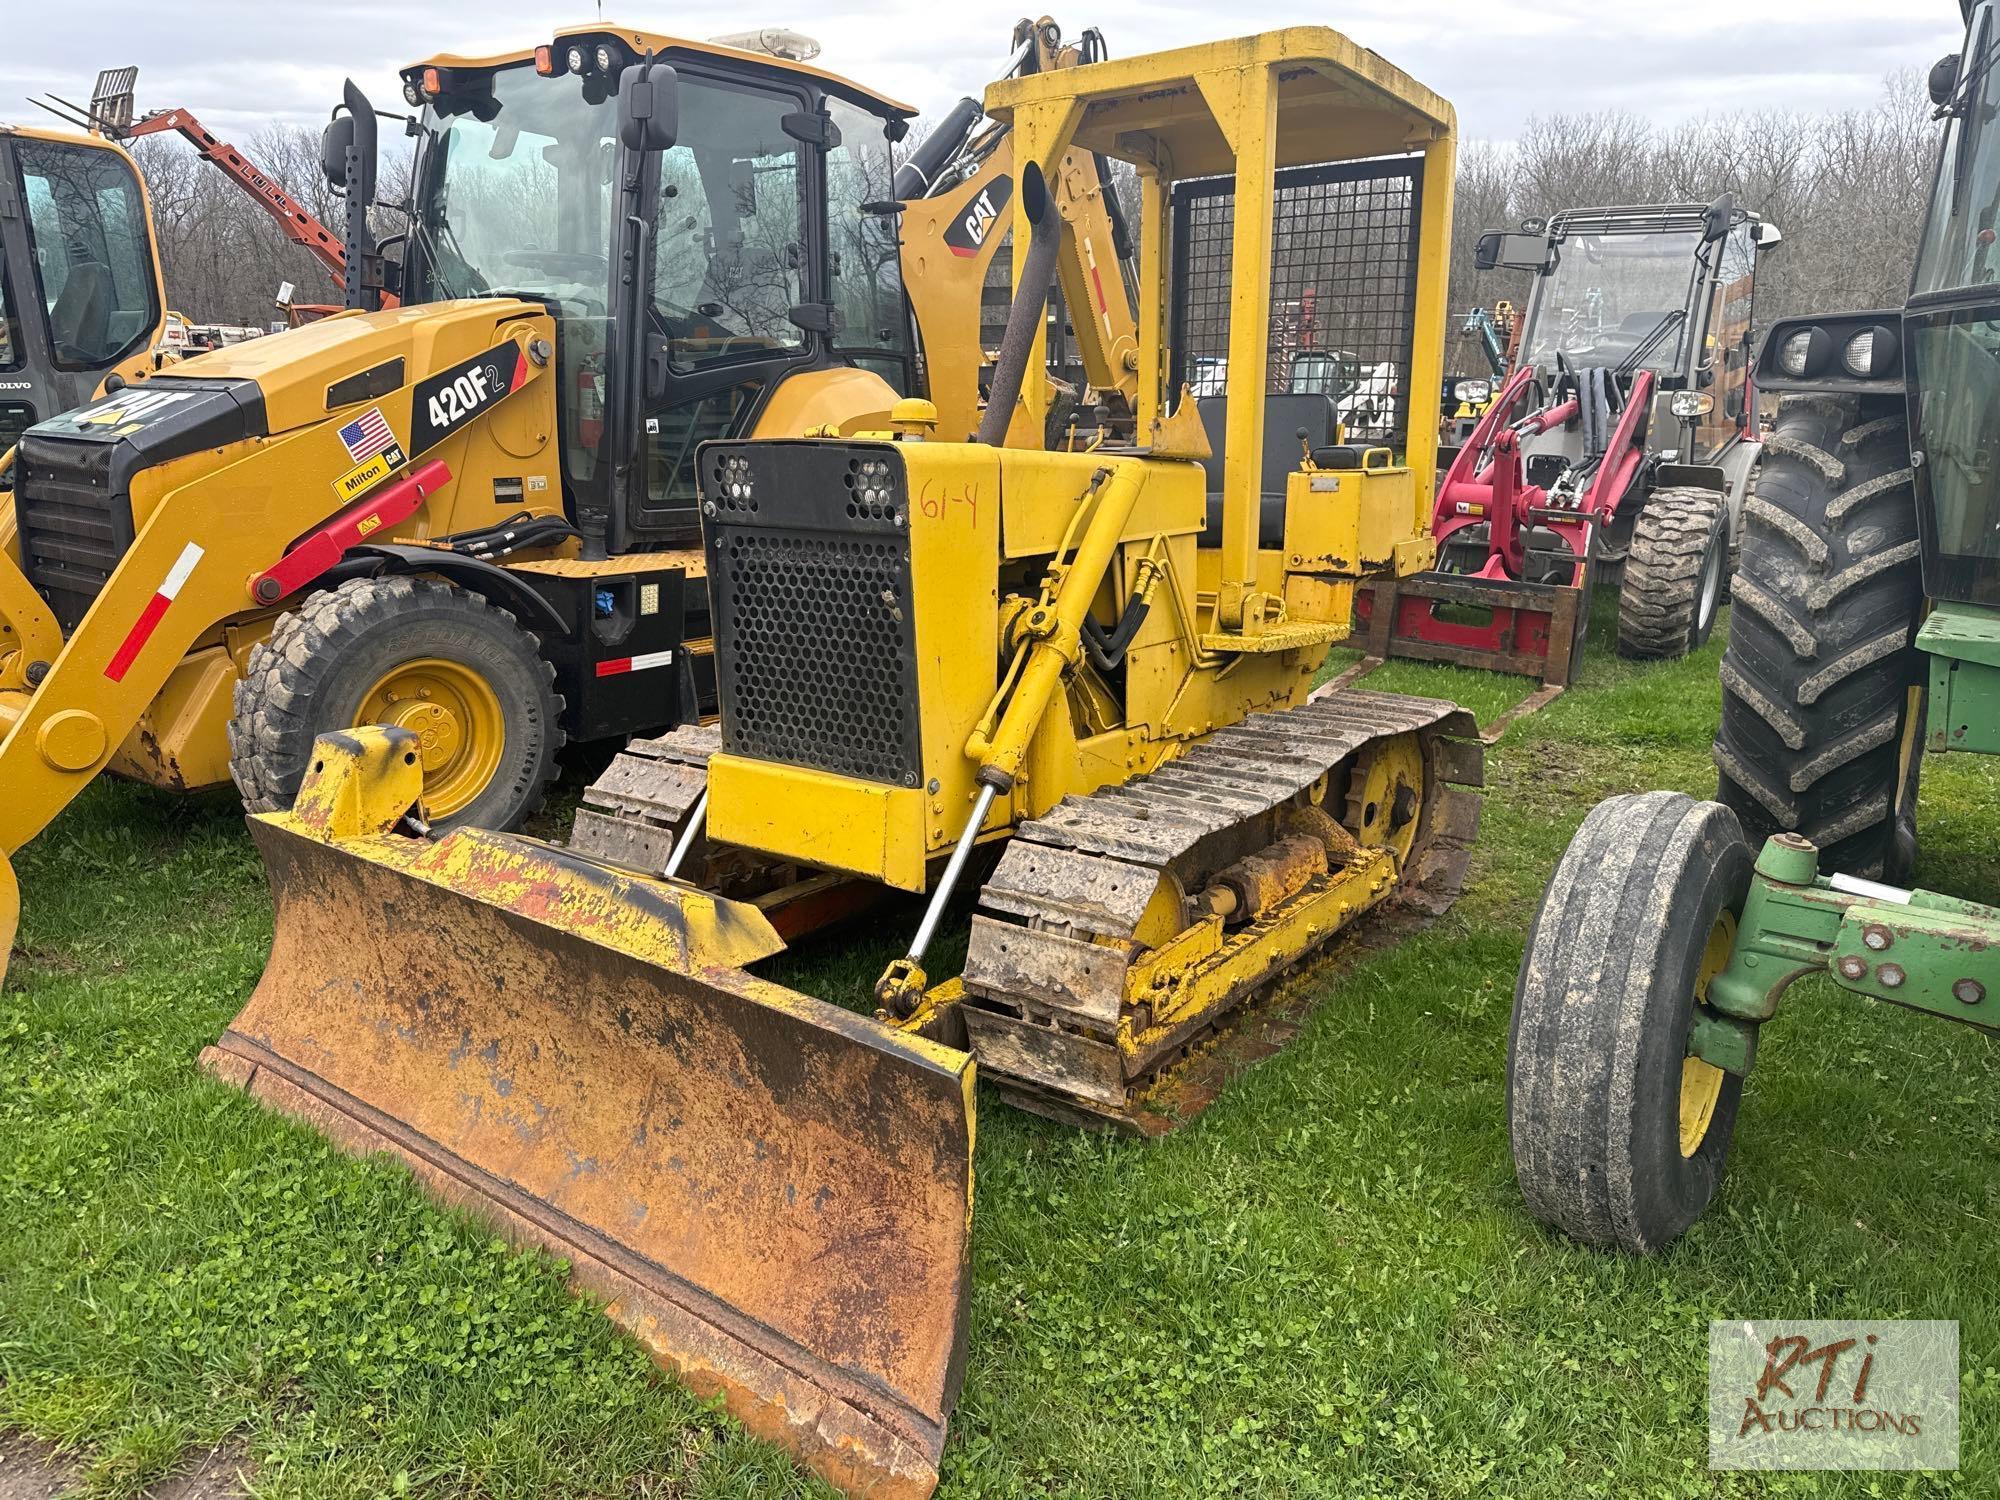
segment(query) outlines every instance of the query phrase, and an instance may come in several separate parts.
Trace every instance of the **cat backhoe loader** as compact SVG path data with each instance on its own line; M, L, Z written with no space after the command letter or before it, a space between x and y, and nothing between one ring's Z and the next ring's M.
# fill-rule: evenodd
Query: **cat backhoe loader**
M1398 447L1298 441L1332 429L1336 395L1270 394L1274 250L1311 256L1314 284L1372 278L1403 310L1395 361L1417 391L1441 379L1454 144L1451 106L1379 57L1323 27L1014 76L987 89L984 111L1012 131L1015 299L973 442L920 402L845 434L706 442L696 453L721 721L634 744L588 792L569 847L469 827L436 834L420 738L406 725L322 736L293 810L250 820L275 890L275 947L255 994L204 1060L214 1072L356 1149L396 1151L436 1194L556 1252L661 1361L854 1495L928 1495L964 1367L976 1068L1023 1106L1100 1125L1148 1130L1235 1009L1369 911L1397 901L1438 909L1457 891L1477 819L1482 757L1471 717L1447 702L1312 690L1329 646L1347 634L1357 580L1426 568L1436 433L1424 422ZM1048 178L1096 152L1131 163L1141 186L1131 434L1046 441L1045 303L1067 237ZM907 951L850 1010L784 988L757 966L863 894L887 888L924 898ZM621 176L651 173L677 81L642 63L622 83ZM1187 385L1198 354L1170 343L1193 287L1221 296L1230 383L1207 412ZM962 973L929 972L947 904L982 881Z
M401 724L420 736L433 821L510 827L538 805L561 744L693 723L713 694L694 455L707 438L879 427L917 378L903 263L942 433L968 436L980 417L976 304L1014 178L1007 130L963 110L917 154L922 180L898 188L889 155L910 110L798 61L594 26L495 59L436 58L404 72L419 153L400 263L374 241L375 112L353 87L327 137L327 169L346 189L345 314L218 353L34 428L22 440L0 600L0 974L19 913L11 857L101 770L177 792L235 781L252 810L289 806L320 731L369 721ZM1118 274L1112 211L1087 151L1056 166L1068 258L1087 265L1099 312L1083 342L1093 378L1130 424L1133 308ZM625 65L647 55L678 73L666 147L619 157L617 89ZM1085 55L1046 20L1017 28L1013 73L1066 69ZM146 256L144 199L134 179L129 233ZM122 151L93 140L90 159L131 176ZM133 296L158 322L157 276ZM914 199L898 246L897 192ZM128 316L117 337L144 340Z

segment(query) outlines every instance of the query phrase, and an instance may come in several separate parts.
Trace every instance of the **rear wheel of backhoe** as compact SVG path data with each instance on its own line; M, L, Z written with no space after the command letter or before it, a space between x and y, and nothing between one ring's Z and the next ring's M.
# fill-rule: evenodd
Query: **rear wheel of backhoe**
M1722 662L1723 712L1714 747L1721 802L1733 808L1753 842L1780 831L1795 831L1819 845L1823 870L1905 882L1915 855L1915 806L1921 758L1923 660L1912 641L1924 605L1907 430L1900 405L1879 414L1856 398L1813 396L1787 399L1766 445L1755 491L1745 506L1741 572L1735 582L1728 646Z
M233 773L250 812L290 807L319 734L362 724L389 724L413 730L422 742L425 811L435 827L512 828L540 805L562 738L552 668L511 614L464 590L431 578L356 579L313 597L278 622L269 641L254 648L236 692L230 735Z
M1659 489L1647 498L1634 524L1621 578L1618 644L1620 655L1643 659L1673 659L1701 649L1712 633L1727 580L1728 518L1726 499L1719 492L1693 487Z
M1725 1167L1743 1081L1688 1053L1691 1023L1710 980L1728 962L1753 859L1735 816L1719 805L1664 792L1613 797L1590 812L1559 864L1531 928L1517 987L1508 1055L1508 1126L1518 1181L1531 1213L1579 1241L1646 1254L1660 1249L1691 1225L1709 1204Z

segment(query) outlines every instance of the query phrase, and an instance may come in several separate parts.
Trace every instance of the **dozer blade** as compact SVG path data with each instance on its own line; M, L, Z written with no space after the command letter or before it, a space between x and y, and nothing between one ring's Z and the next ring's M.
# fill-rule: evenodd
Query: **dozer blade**
M928 1496L962 1371L969 1279L973 1068L967 1055L773 985L733 967L778 945L757 911L636 877L527 839L462 829L438 841L329 831L325 809L339 800L308 784L297 812L251 819L276 902L272 958L249 1004L203 1061L212 1071L356 1151L394 1151L430 1192L570 1261L573 1283L605 1299L609 1313L700 1394L718 1394L751 1432L784 1445L850 1495Z

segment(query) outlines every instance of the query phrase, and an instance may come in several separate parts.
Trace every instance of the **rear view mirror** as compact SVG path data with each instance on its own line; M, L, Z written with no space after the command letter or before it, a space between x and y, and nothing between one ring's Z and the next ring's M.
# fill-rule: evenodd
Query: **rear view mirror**
M1540 273L1547 270L1550 258L1549 243L1545 237L1522 233L1488 232L1480 237L1475 249L1475 268L1480 271L1489 271L1497 268Z
M328 185L337 190L345 190L347 153L354 141L354 122L351 116L341 116L332 120L323 130L320 150L322 171Z
M667 64L646 62L627 67L620 77L618 111L620 141L628 150L649 152L669 150L676 143L678 131L678 81L675 69Z
M344 81L342 102L323 131L321 142L321 166L328 185L370 207L375 202L378 147L376 116L368 100L351 80ZM350 181L350 158L354 179Z
M1736 212L1734 195L1725 193L1707 207L1704 213L1704 243L1712 243L1725 237L1732 227Z

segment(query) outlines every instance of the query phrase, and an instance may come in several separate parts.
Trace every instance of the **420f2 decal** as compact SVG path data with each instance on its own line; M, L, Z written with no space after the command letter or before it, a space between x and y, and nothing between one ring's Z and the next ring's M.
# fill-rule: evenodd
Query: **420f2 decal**
M419 383L413 392L411 457L421 455L473 420L524 383L527 375L526 361L519 345L511 340Z

